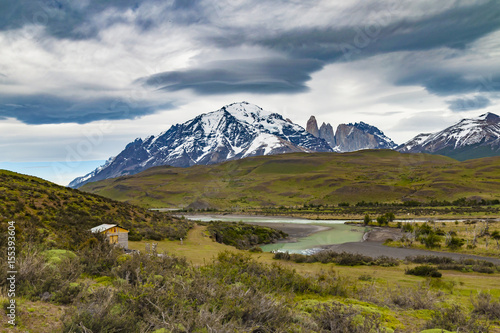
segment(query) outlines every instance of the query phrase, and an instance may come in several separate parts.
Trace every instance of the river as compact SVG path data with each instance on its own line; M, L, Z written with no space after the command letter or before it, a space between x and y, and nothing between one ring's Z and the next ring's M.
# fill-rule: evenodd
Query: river
M348 242L358 242L362 240L364 234L368 229L364 227L350 225L345 223L353 220L310 220L299 218L252 216L209 215L184 215L187 219L207 222L212 221L240 222L272 227L281 230L290 235L288 240L271 244L263 245L261 247L265 252L278 251L286 251L290 253L296 253L309 254L320 250L320 246L326 245L347 243Z

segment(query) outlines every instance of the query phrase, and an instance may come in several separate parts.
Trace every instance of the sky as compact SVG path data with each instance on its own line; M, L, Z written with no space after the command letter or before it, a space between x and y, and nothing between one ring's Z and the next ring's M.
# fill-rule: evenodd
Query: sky
M438 131L464 118L475 117L487 112L500 113L500 1L462 0L358 0L354 1L316 0L39 0L0 1L0 168L38 176L63 185L89 172L109 158L116 155L135 138L159 134L174 125L234 102L248 101L272 112L277 112L303 126L311 115L335 128L338 124L363 121L377 127L397 143L403 143L420 133Z

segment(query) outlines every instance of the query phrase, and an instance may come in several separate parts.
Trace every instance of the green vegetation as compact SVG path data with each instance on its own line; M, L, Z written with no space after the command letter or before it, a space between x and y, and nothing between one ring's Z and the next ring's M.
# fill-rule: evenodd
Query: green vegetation
M206 235L208 226L197 226L190 230L185 242L164 240L159 242L157 250L187 254L186 259L167 253L162 256L143 253L127 255L100 239L72 252L54 249L44 250L44 243L23 243L19 255L19 270L18 300L30 306L22 306L19 328L25 331L41 333L48 332L154 332L204 332L209 328L219 331L253 332L258 331L285 332L418 332L427 327L449 329L438 313L457 304L462 304L457 315L461 321L452 323L463 332L495 332L495 325L500 319L497 315L500 291L498 274L483 276L460 272L451 276L444 274L439 283L424 278L405 275L403 266L379 265L375 271L368 266L344 266L333 263L300 263L273 259L270 253L252 253L214 242ZM29 314L48 307L62 319L50 318L59 324L48 327L37 326ZM205 255L199 266L188 263ZM215 258L208 259L207 253L216 253ZM481 285L481 293L476 292Z
M309 255L295 254L290 254L286 252L277 252L273 255L275 259L295 261L297 263L311 263L320 262L324 264L329 263L334 263L345 266L355 266L359 265L376 266L390 267L399 265L399 261L395 259L383 256L375 259L371 257L365 256L358 254L353 254L345 252L339 253L328 250Z
M397 247L406 247L428 249L450 252L455 252L476 255L498 257L500 254L500 246L498 241L500 233L500 222L493 220L470 220L441 223L432 220L427 222L409 223L400 223L402 224L391 223L390 226L400 228L402 232L402 238L398 240L388 240L385 245Z
M16 220L18 238L16 299L19 306L16 332L54 333L59 332L211 332L419 332L424 329L469 332L499 332L500 284L498 268L481 262L440 262L431 258L416 259L443 272L440 279L404 274L418 266L408 261L405 267L392 259L384 258L373 259L361 256L323 252L310 257L293 255L288 258L275 259L273 254L258 252L254 245L262 241L272 241L284 235L271 229L237 224L208 223L200 225L94 195L64 188L35 178L1 171L0 199L2 212L0 250L5 253L6 220ZM125 254L122 249L110 245L102 235L89 234L88 228L101 223L117 223L134 231L128 246L142 253ZM400 226L420 233L425 237L432 233L442 238L439 245L445 245L447 226L429 223L425 225ZM6 270L0 270L0 303L5 310L6 303ZM477 250L485 243L479 235L484 224L467 224L467 232L475 227ZM496 226L488 224L489 248L494 247ZM144 253L145 244L158 243L155 251ZM1 312L2 328L6 328L5 312ZM6 267L6 256L0 256L0 266ZM391 217L387 211L371 215ZM459 229L454 237L464 238ZM222 244L212 241L220 236ZM451 224L456 229L462 224ZM239 250L234 246L251 250Z
M437 265L437 268L443 270L453 270L465 272L474 272L492 274L500 271L500 266L497 266L491 262L483 260L468 259L464 259L456 260L446 257L441 257L435 256L429 255L431 256L421 256L407 257L406 260L408 262L420 264L428 264Z
M442 277L442 274L438 271L436 267L425 265L421 265L423 266L419 266L409 269L405 270L405 274L419 276L429 277L438 278Z
M500 208L500 180L498 176L500 156L460 162L443 156L420 154L402 154L393 151L379 150L368 150L343 154L321 153L307 154L299 153L257 157L223 163L218 165L200 166L188 168L156 167L136 175L101 181L83 186L82 190L148 207L162 207L183 208L187 210L229 210L256 213L289 215L293 214L332 216L346 216L355 215L361 218L366 214L381 215L390 212L398 216L403 214L436 216L471 215L497 216Z
M280 239L286 238L287 234L278 230L270 228L242 223L215 222L206 223L207 229L211 237L217 242L236 247L238 249L249 249L256 245L273 243Z
M133 240L148 239L160 240L165 238L174 239L184 237L193 224L191 221L177 219L164 214L152 212L126 203L117 202L103 197L60 186L38 178L0 170L0 241L5 242L7 221L15 221L20 241L31 239L47 244L52 247L73 250L77 249L92 237L88 229L101 224L118 224L130 231L129 238Z

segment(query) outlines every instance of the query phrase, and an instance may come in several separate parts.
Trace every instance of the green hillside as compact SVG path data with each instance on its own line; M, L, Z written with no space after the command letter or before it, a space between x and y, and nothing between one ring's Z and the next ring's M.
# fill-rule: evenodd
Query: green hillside
M96 195L60 186L38 178L15 173L10 171L0 170L0 216L2 229L7 229L7 221L15 221L18 229L18 237L39 241L59 248L76 249L80 242L88 238L90 228L105 223L118 224L130 230L129 238L138 240L142 238L159 239L184 237L191 225L188 221L175 219L164 214L156 213L125 203L118 202ZM8 233L1 230L1 234L4 238Z
M500 198L500 157L485 158L461 162L447 157L427 154L403 154L388 150L368 150L341 154L325 153L299 153L257 157L223 163L218 165L198 166L187 168L160 167L152 168L136 175L106 180L85 185L80 189L118 200L149 207L217 208L222 209L233 207L263 207L276 206L329 205L343 203L354 204L361 201L374 202L391 202L444 200L451 201L461 198L480 198L488 200Z

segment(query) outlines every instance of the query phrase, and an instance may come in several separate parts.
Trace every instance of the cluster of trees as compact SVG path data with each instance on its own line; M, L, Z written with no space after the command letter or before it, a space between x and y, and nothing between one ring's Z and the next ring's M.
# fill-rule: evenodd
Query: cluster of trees
M388 222L392 222L395 220L395 216L393 212L389 212L384 214L377 217L376 220L378 225L381 226L386 226L390 223ZM371 224L372 223L372 219L369 214L366 214L363 221L364 225L367 226Z

